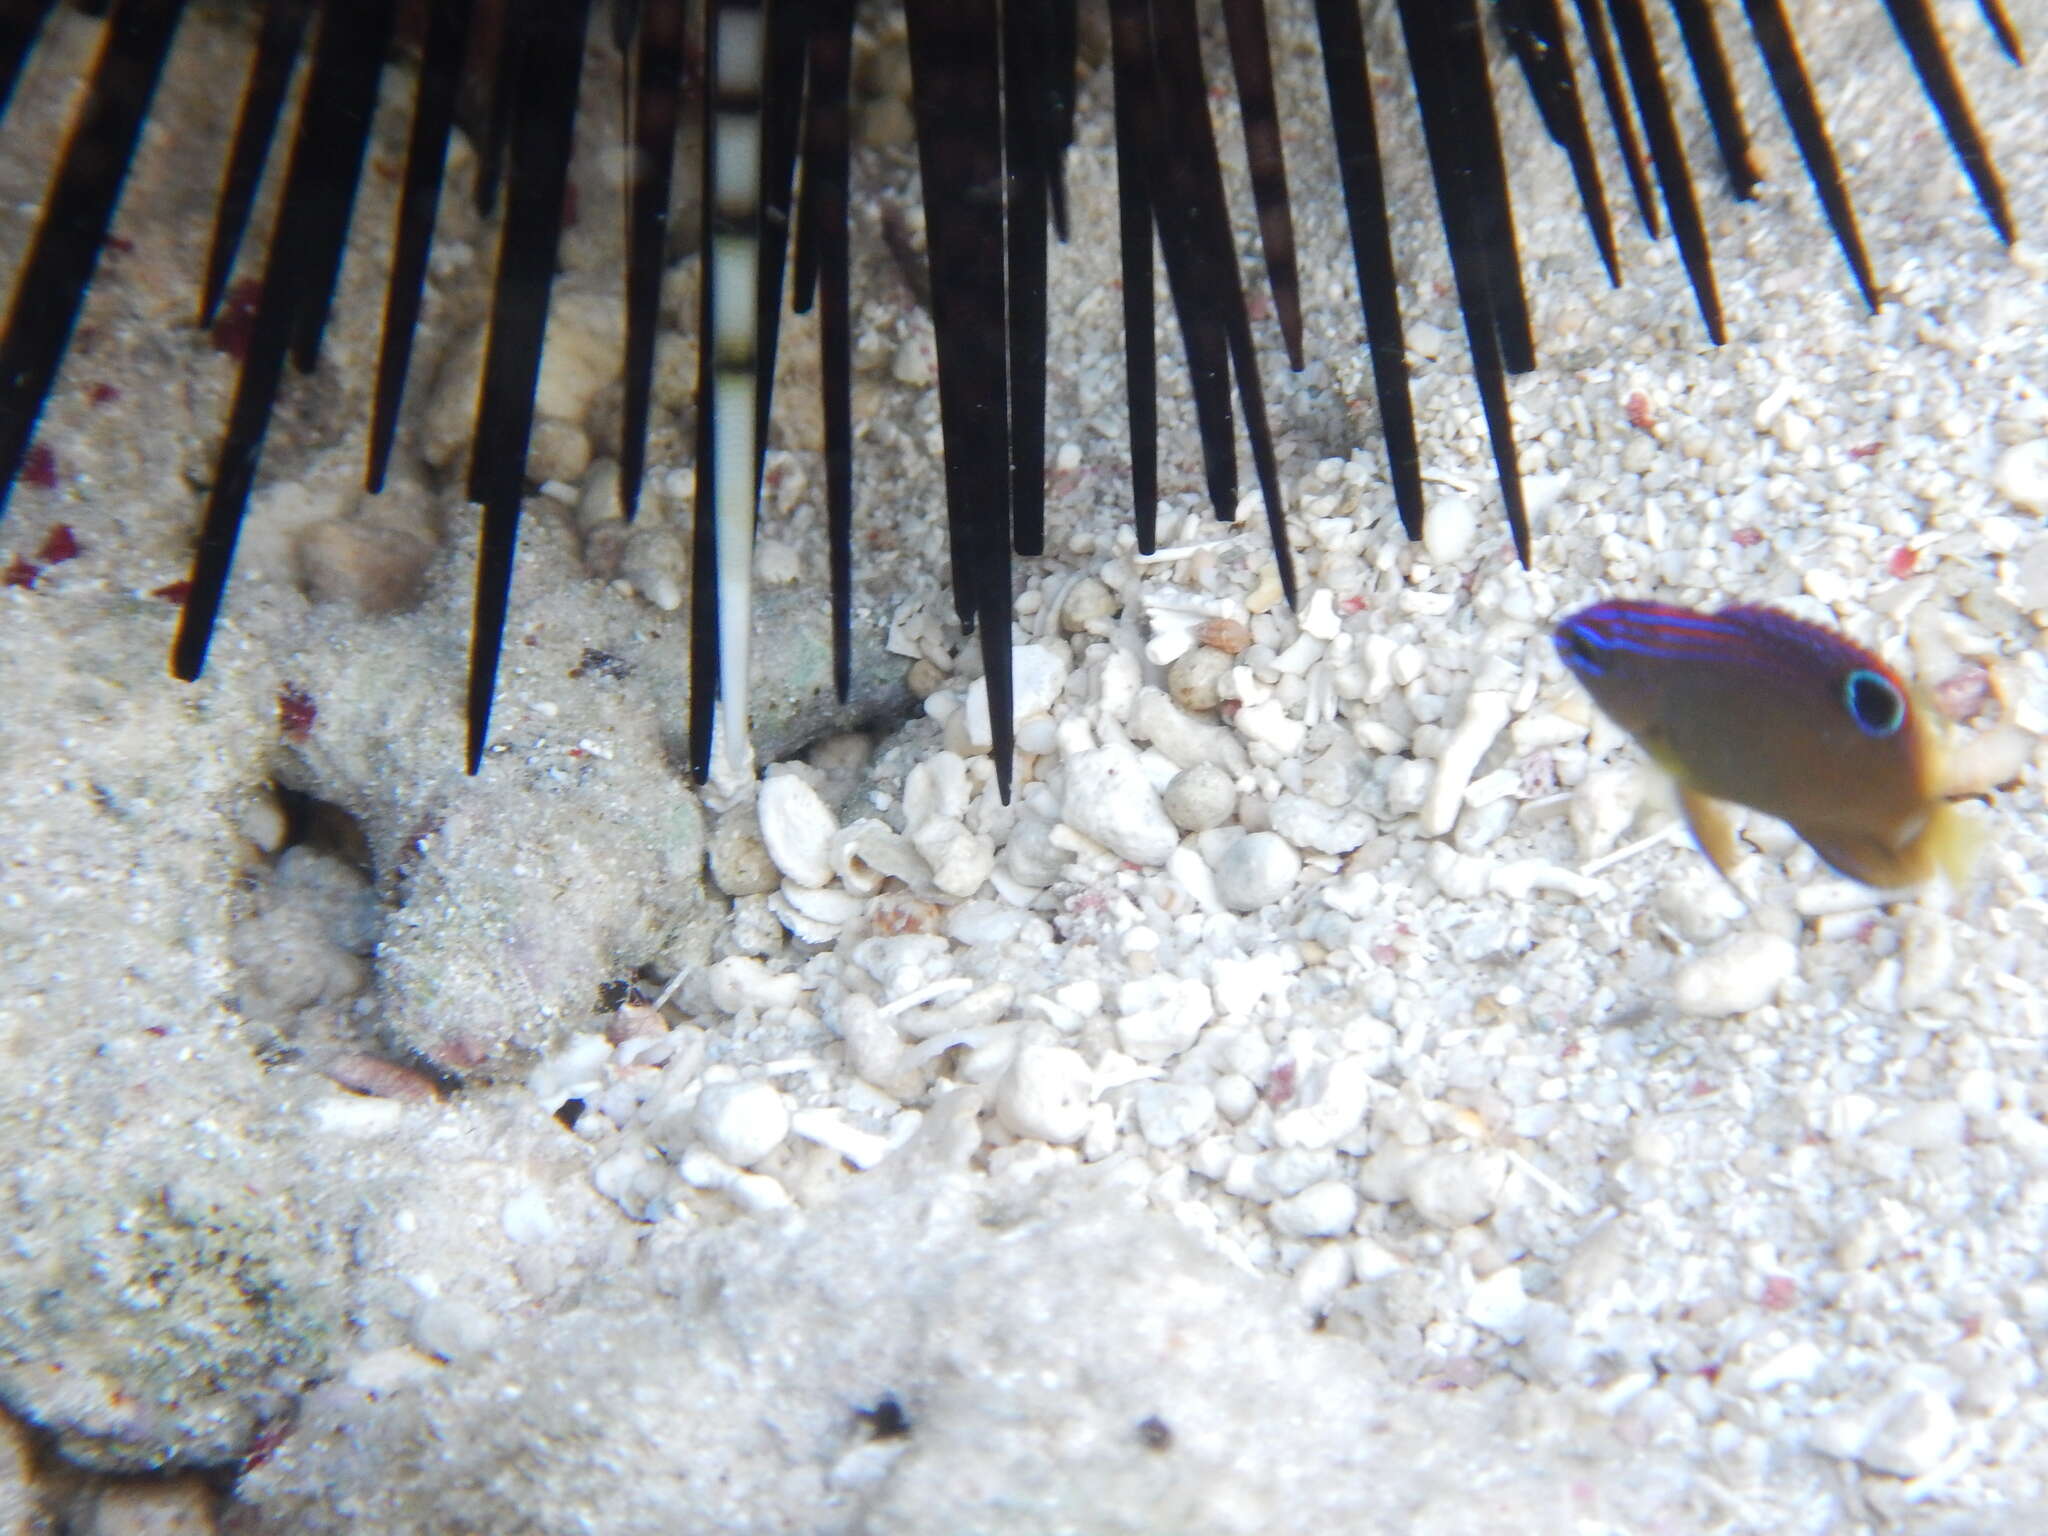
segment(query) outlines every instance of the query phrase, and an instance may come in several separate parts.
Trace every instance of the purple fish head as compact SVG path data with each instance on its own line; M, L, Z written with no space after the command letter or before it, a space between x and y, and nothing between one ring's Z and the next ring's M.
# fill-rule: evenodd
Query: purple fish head
M1626 627L1631 605L1619 603L1600 603L1577 611L1560 622L1553 638L1558 655L1566 668L1588 685L1607 674L1625 652Z
M1583 608L1560 621L1553 638L1560 660L1592 696L1601 709L1631 733L1640 736L1649 728L1655 705L1668 689L1671 670L1667 664L1670 647L1659 639L1658 623L1688 616L1687 611L1628 601L1609 601Z

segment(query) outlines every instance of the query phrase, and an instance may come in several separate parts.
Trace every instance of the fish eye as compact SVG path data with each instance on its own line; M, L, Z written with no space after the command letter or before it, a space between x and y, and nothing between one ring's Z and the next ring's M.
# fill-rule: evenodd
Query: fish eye
M1859 669L1849 674L1844 684L1843 699L1851 718L1862 731L1874 737L1886 737L1895 733L1904 723L1906 706L1898 688L1882 675L1868 669Z

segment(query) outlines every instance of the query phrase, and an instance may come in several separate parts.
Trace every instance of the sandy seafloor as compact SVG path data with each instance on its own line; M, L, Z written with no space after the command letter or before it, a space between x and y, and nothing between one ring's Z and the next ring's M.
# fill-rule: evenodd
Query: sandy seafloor
M924 707L900 732L830 736L747 808L702 811L679 773L685 344L666 353L653 507L634 534L604 517L617 276L608 110L587 111L537 468L486 771L462 777L458 720L474 529L459 500L462 343L480 320L489 231L447 211L394 493L358 503L356 475L402 119L395 71L324 368L288 391L205 680L166 678L173 606L234 367L188 320L241 43L192 18L41 440L53 483L15 492L0 562L71 528L79 553L0 593L0 1146L0 1530L313 1532L2021 1532L2048 1529L2048 1079L2041 733L2048 730L2048 86L1996 56L1973 4L1939 7L2023 232L2010 252L1987 231L1876 5L1794 6L1888 301L1865 317L1733 17L1729 38L1769 181L1756 205L1730 203L1693 134L1731 339L1709 347L1673 252L1623 220L1624 289L1605 288L1558 155L1511 77L1500 81L1540 368L1512 386L1536 534L1532 571L1512 562L1394 31L1374 36L1434 533L1401 540L1380 453L1306 7L1276 12L1311 362L1288 376L1267 310L1258 320L1304 606L1281 604L1254 502L1234 528L1209 519L1178 361L1167 367L1161 556L1136 560L1129 522L1106 78L1089 78L1069 174L1079 238L1053 256L1049 549L1019 566L1020 791L1001 808L943 575L929 325L879 238L883 203L913 201L906 150L864 152L857 213L865 709ZM1918 680L1953 729L1987 850L1966 889L1889 902L1831 876L1784 827L1751 817L1735 891L1684 842L1633 745L1595 717L1550 650L1549 622L1601 595L1773 603L1842 628ZM764 756L816 734L824 555L807 321L790 335L759 557ZM0 248L21 250L88 22L65 17L14 106L0 178ZM600 1012L603 983L680 977L665 1015ZM2048 5L2021 0L2021 33L2048 47ZM175 1469L245 1466L231 1493Z

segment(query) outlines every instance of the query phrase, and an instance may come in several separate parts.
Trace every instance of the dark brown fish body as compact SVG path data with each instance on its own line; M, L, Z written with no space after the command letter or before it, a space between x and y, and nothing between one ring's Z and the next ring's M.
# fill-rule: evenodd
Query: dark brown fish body
M1838 634L1769 609L1737 606L1712 614L1654 604L1609 602L1574 613L1557 630L1559 654L1608 715L1630 732L1680 786L1684 808L1702 847L1725 872L1733 857L1733 838L1713 801L1732 801L1784 819L1842 873L1881 886L1914 884L1964 860L1963 825L1946 804L1940 745L1902 680L1878 659Z

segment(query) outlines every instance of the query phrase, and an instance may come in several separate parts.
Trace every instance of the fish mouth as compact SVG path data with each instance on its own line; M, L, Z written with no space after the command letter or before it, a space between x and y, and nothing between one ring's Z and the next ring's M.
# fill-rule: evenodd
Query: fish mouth
M1559 624L1552 639L1560 659L1568 670L1582 677L1601 677L1607 672L1610 637L1603 632L1591 610L1570 616Z

